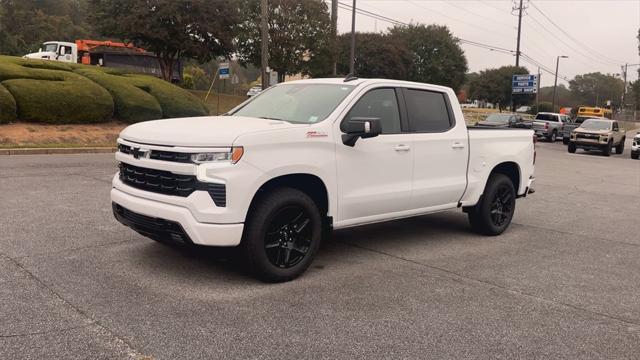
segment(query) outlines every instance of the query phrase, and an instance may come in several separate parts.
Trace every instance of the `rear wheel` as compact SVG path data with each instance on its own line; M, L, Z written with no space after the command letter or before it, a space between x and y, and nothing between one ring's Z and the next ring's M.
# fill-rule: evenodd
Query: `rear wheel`
M608 144L603 146L602 151L604 156L610 156L610 155L612 151L613 145L612 141L609 141Z
M243 238L243 250L250 267L259 279L269 282L282 282L294 279L303 273L311 263L319 248L322 236L322 217L314 201L306 194L298 190L290 188L280 188L272 191L268 194L258 199L253 207L245 225L245 232Z
M553 131L551 135L549 136L548 140L551 142L556 142L557 138L557 134L556 131Z
M515 206L516 194L514 185L508 177L503 174L492 174L489 179L480 202L468 211L469 220L473 230L481 234L488 235L498 235L505 231L510 224L515 211Z
M577 148L575 143L573 142L569 142L568 147L568 152L571 153L575 153Z
M618 145L616 147L616 154L622 154L624 150L625 138L622 138L622 139Z

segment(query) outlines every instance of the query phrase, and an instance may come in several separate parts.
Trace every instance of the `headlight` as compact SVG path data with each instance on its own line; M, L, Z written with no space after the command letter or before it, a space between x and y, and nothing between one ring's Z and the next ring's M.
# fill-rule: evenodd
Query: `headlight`
M229 151L213 152L195 153L191 155L191 161L197 164L208 163L216 163L227 162L233 164L237 163L241 158L244 152L243 147L232 147Z
M607 141L608 139L608 135L600 135L600 141Z

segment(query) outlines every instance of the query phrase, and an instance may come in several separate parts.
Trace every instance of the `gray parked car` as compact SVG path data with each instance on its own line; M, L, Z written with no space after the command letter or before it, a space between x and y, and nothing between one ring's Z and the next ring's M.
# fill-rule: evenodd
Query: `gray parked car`
M593 117L587 116L579 116L574 120L572 119L571 118L569 122L564 124L564 127L562 132L562 136L563 144L568 145L570 141L570 136L572 131L579 127L585 120L590 119L604 119L602 118Z
M565 124L571 120L568 115L556 113L541 112L537 114L534 120L532 128L534 131L536 136L540 138L543 137L552 142L555 142L559 137L563 138L563 131Z
M531 129L532 125L532 120L525 120L521 114L499 113L494 113L489 115L488 115L486 119L475 124L480 127L503 128L518 128Z

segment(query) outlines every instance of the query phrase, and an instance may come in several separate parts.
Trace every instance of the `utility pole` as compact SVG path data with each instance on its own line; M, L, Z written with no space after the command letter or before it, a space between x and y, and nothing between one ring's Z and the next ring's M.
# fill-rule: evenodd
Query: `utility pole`
M625 97L627 89L627 77L628 63L623 66L623 68L621 65L622 71L622 76L624 84L621 100L621 111L625 110L624 109L625 103Z
M332 73L335 77L337 74L337 27L338 5L338 0L332 0L331 15L331 23L332 31L331 29L332 45L332 51L333 69Z
M355 31L356 9L356 0L353 0L352 11L352 15L351 38L350 61L350 72L351 76L355 76Z
M539 100L540 86L541 78L540 67L538 67L537 76L537 82L536 101L536 112L539 112Z
M523 0L519 0L518 17L518 25L517 42L516 55L516 59L515 66L518 67L519 65L520 52L521 32L522 17L523 7Z
M266 89L269 85L269 77L267 73L268 65L268 4L268 0L261 0L261 64L262 90Z
M557 60L556 67L554 85L553 91L552 106L552 110L550 111L554 112L555 110L556 95L557 81L558 76L559 60L561 58L568 58L568 56L562 55L561 56L557 56Z

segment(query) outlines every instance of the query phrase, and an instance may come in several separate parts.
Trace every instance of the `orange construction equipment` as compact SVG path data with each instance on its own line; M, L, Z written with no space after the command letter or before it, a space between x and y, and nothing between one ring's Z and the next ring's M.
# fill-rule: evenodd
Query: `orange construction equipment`
M75 42L77 46L78 54L81 59L82 64L90 65L91 61L90 56L91 50L99 47L103 47L120 48L130 50L135 52L144 53L147 51L143 49L136 47L131 44L127 44L120 42L106 41L90 40L82 39L80 40L76 40Z

